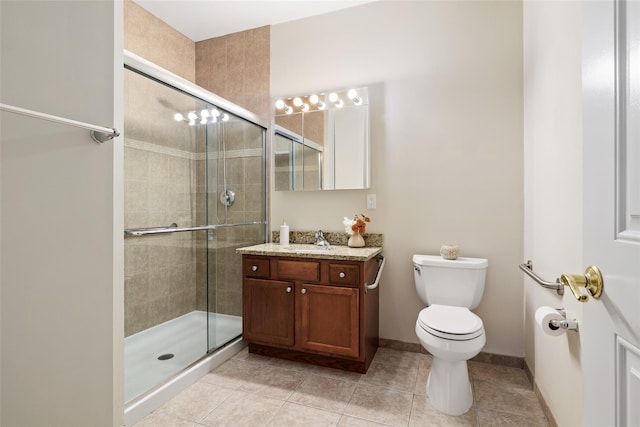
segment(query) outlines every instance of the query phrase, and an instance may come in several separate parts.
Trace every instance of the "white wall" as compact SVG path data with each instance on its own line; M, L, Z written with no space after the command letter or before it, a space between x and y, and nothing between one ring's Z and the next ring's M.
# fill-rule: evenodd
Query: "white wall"
M319 229L342 232L342 218L363 211L373 219L367 231L384 233L387 262L381 285L380 333L383 338L418 343L413 327L422 304L415 291L411 261L412 253L437 253L443 243L458 243L464 256L489 258L486 293L477 313L482 317L487 333L486 352L523 357L523 299L522 276L517 267L523 260L522 3L515 1L418 1L384 1L271 27L271 92L273 97L351 86L369 86L371 102L372 186L370 190L295 193L273 192L270 217L275 228L285 216L293 229ZM378 209L366 211L366 196L369 192L377 195Z
M1 426L118 426L122 424L123 406L122 329L123 325L122 194L122 156L121 139L99 145L90 140L89 131L2 112L1 143L1 351ZM1 102L104 126L122 128L122 3L110 1L79 2L75 1L1 1L0 5L1 25Z
M535 271L542 277L551 281L563 273L583 273L584 267L582 260L582 124L581 75L581 3L572 1L525 1L524 6L524 118L525 162L525 258L533 261ZM582 308L568 289L563 298L553 291L543 289L529 279L525 279L526 306L525 311L525 360L534 374L536 383L559 426L582 426L582 380L580 346L580 334L572 332L560 337L551 337L544 334L535 326L534 315L536 309L543 305L566 308L568 317L582 319Z

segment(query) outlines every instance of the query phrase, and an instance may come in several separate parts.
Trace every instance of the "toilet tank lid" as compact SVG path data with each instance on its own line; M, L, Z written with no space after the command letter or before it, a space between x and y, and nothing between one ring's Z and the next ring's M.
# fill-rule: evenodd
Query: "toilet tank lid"
M432 255L425 255L413 254L413 262L418 265L427 266L436 266L446 268L480 269L488 268L488 260L483 258L457 257L459 258L452 260L445 259L440 256Z

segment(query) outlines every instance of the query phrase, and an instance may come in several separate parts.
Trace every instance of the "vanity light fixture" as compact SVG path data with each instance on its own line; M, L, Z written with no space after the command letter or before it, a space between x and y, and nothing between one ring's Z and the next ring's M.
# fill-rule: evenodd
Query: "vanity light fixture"
M313 93L311 94L279 98L275 100L275 107L276 115L287 114L314 112L330 109L338 109L342 108L366 105L368 104L368 97L367 88L353 88L347 89Z

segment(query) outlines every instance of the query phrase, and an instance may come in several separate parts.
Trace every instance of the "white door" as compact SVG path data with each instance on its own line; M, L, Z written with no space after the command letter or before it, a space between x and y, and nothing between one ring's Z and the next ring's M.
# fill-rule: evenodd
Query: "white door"
M604 275L604 292L600 299L590 299L584 306L581 330L584 389L584 424L591 426L640 426L640 0L583 1L583 133L584 219L583 254L585 263L598 265Z

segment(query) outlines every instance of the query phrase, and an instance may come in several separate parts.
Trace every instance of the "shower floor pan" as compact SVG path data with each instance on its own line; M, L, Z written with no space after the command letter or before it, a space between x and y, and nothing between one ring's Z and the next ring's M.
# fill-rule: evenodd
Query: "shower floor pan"
M240 336L242 331L242 318L238 316L227 315L200 311L193 311L125 338L124 348L125 396L125 402L129 401L171 377L202 357L207 353L207 318L209 322L211 347L217 348Z

